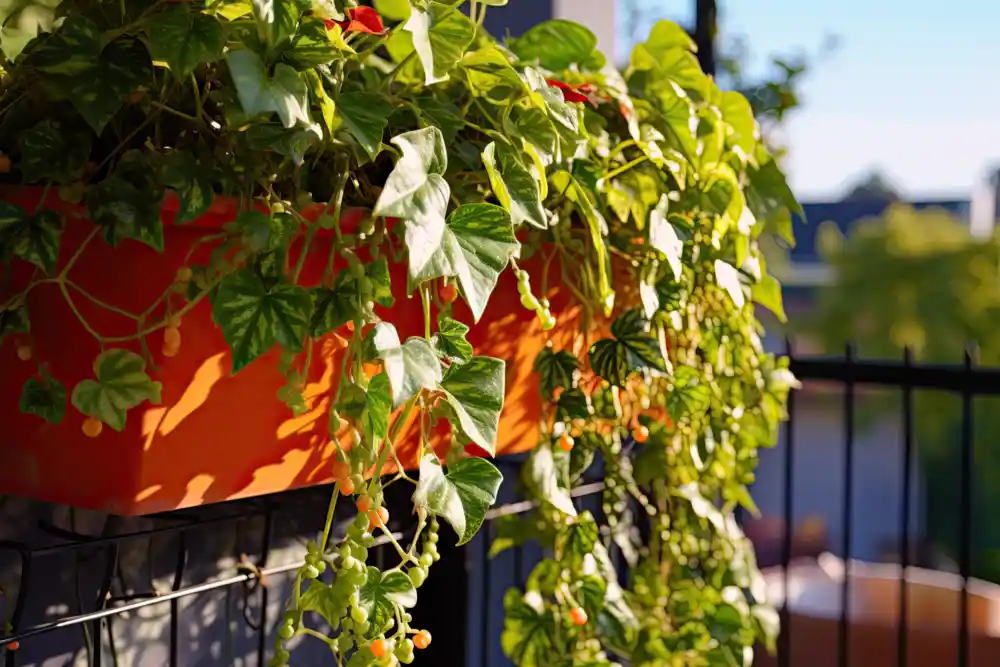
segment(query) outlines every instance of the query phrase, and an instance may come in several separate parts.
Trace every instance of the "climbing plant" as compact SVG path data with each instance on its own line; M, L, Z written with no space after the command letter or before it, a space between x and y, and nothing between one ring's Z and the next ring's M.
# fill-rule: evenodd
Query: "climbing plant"
M756 247L762 232L789 238L793 197L764 146L746 98L721 91L699 70L688 35L671 22L658 23L623 74L609 64L586 27L553 20L501 45L481 28L487 7L506 0L380 0L374 8L346 0L64 0L35 38L4 41L0 98L0 168L5 195L0 215L0 342L38 370L23 386L19 409L53 423L78 418L87 437L123 429L132 409L161 400L156 368L181 350L185 315L209 308L228 345L234 375L276 348L287 383L277 396L293 414L305 410L303 391L315 349L330 342L340 346L341 377L330 398L330 439L342 443L332 468L336 484L323 532L310 546L280 624L272 665L290 663L289 640L304 634L328 645L338 666L409 663L432 639L408 613L437 555L440 518L466 543L476 534L497 494L502 475L491 463L505 392L505 360L477 355L466 334L482 320L502 272L514 271L522 306L536 313L538 329L574 343L547 348L538 359L545 436L526 467L525 486L542 503L532 532L508 524L509 542L536 536L554 553L536 568L526 590L509 593L503 647L517 664L601 664L620 658L636 664L744 662L754 638L773 638L775 620L760 593L751 551L729 515L735 504L748 505L757 447L771 443L792 376L761 348L752 300L781 313L780 294ZM144 245L161 252L171 225L194 227L222 199L237 203L231 219L199 235L160 296L136 312L86 290L76 279L80 258L99 243L126 254ZM68 387L31 340L49 321L37 295L55 292L94 340L93 376ZM602 516L576 512L568 491L598 454L608 475ZM382 489L394 483L411 483L417 530L402 544L389 530ZM423 335L403 338L390 316L393 302L413 296L423 305ZM134 321L134 333L120 337L99 330L77 306L82 302ZM404 425L415 419L420 433L416 470L408 473L397 452ZM359 511L343 542L332 544L332 523L339 497L351 499ZM626 550L633 568L629 586L621 588L607 565L611 542ZM365 563L378 532L398 554L398 564L381 570ZM442 462L431 435L440 420L451 424L451 448ZM643 545L632 538L636 509L651 530ZM303 266L322 246L324 270L311 279ZM572 318L555 309L556 295L568 296ZM405 263L405 280L393 280L390 266Z

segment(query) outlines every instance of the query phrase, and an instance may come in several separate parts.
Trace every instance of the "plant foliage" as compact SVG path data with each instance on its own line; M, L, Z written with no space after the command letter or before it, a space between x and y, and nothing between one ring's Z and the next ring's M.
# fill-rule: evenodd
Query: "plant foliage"
M547 270L536 293L521 258L542 257L583 314L577 346L544 351L537 363L546 407L542 441L525 469L525 487L542 501L534 531L509 530L507 544L531 535L551 550L522 591L510 591L502 647L516 664L746 664L754 640L773 641L776 622L763 597L751 549L730 516L736 504L748 505L757 448L772 443L791 378L782 363L763 351L752 301L768 278L756 241L763 232L787 236L794 201L742 95L722 91L700 70L685 32L670 22L659 23L622 73L609 65L586 27L552 20L502 44L482 30L486 7L503 1L412 0L378 4L385 15L349 0L121 0L65 0L32 39L5 42L0 103L0 161L7 189L31 185L41 190L36 208L0 203L0 263L22 270L0 283L0 338L30 352L31 332L47 325L32 296L56 289L95 340L94 376L67 388L43 358L22 391L21 410L59 424L75 408L88 435L124 427L129 409L160 398L150 370L178 352L182 317L196 308L209 308L230 349L234 374L277 348L288 384L277 397L298 413L313 348L331 335L346 337L342 378L330 401L331 436L350 435L335 464L336 493L355 498L360 513L342 543L332 547L330 519L298 574L271 664L288 664L287 640L304 633L328 644L339 666L409 663L430 638L413 628L409 612L437 554L439 516L466 542L477 532L502 480L490 461L461 455L465 444L492 454L505 392L505 361L476 355L465 336L482 319L503 271L514 270L522 303L546 332L557 326ZM193 242L212 250L177 267L176 278L145 311L134 313L86 292L74 280L78 261L93 244L109 244L124 254L144 245L162 252L170 227L197 220L222 196L238 201L238 214ZM418 530L407 546L387 530L383 486L412 481ZM603 532L592 514L576 512L569 491L598 455L608 474ZM411 413L422 425L417 480L402 471L385 483L379 473L396 454L397 435ZM385 308L414 294L424 303L424 336L401 339ZM115 337L96 330L75 305L80 299L135 320L135 334ZM450 422L457 453L444 469L430 447L431 425L440 417ZM374 531L387 534L401 561L385 571L365 566ZM320 236L333 237L324 274L305 281L302 264ZM633 568L628 586L619 586L608 557L613 542L629 554ZM630 538L636 508L650 522L652 538L643 546ZM391 281L388 264L405 260L407 280ZM162 213L166 200L176 201L177 215L168 225ZM364 211L358 227L344 223L347 210ZM316 631L315 614L333 628L332 635ZM80 238L66 231L81 224L90 231Z

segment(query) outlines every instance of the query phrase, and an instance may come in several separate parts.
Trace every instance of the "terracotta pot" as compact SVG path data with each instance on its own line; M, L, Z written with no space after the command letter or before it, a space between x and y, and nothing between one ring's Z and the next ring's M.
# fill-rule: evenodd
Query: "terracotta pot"
M206 298L183 318L181 352L169 360L161 355L162 330L147 338L156 367L149 373L163 385L161 405L143 404L130 411L122 433L106 427L98 438L90 439L80 431L84 416L71 407L59 426L18 411L22 383L35 372L35 362L23 363L16 357L17 338L6 340L0 348L0 446L5 464L0 467L0 492L123 515L145 514L330 482L332 457L337 445L327 436L329 403L338 381L340 348L336 333L316 342L305 394L309 410L297 418L275 397L284 380L276 369L277 351L273 351L232 376L229 351ZM537 444L540 403L531 365L548 338L565 346L578 329L578 311L566 312L567 290L554 288L548 296L561 320L556 330L544 335L534 315L520 306L514 276L506 271L483 316L468 337L479 354L503 358L507 363L507 392L497 447L498 454L521 452ZM89 244L71 273L72 280L94 297L131 312L143 312L170 284L194 242L236 217L236 202L218 197L205 216L184 225L173 224L178 202L168 196L164 203L165 251L161 253L130 239L113 248L98 239ZM92 376L92 363L100 348L75 316L54 284L34 288L28 302L33 324L34 359L49 364L52 372L70 391L81 379ZM401 336L422 335L423 319L420 300L404 295L405 266L391 266L397 305L379 315L396 326ZM64 263L93 227L82 219L85 209L64 203L52 191L43 206L67 214L59 262ZM103 336L127 336L135 332L135 321L97 306L78 294L73 297L83 317ZM315 239L302 272L301 284L318 284L331 242L329 236ZM6 190L4 199L32 211L39 204L40 188ZM406 466L415 464L415 430L410 423L399 438L400 457ZM30 275L30 267L16 261L14 287L22 287ZM210 244L204 244L191 261L207 262ZM455 305L460 320L472 322L464 303ZM346 214L345 225L358 223L363 212ZM528 261L540 285L539 264ZM140 352L137 342L123 346ZM550 284L558 284L555 266ZM319 207L304 213L318 216Z

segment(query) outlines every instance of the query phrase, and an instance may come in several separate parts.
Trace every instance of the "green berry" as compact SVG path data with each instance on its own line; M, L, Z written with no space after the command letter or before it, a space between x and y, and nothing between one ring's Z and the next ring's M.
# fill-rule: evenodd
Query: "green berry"
M527 293L522 294L520 300L523 307L528 310L536 311L540 308L540 304L536 297L528 291Z
M427 541L432 544L436 544L439 540L439 536L437 533L433 532L429 533L427 537Z
M315 566L310 564L307 564L303 567L302 572L303 578L310 580L318 578L320 574L318 570Z
M418 588L423 584L427 577L427 570L420 566L409 569L408 575L411 582L414 586Z
M352 608L350 613L352 620L359 624L367 622L368 618L368 613L361 607L356 606Z
M419 561L420 567L428 568L432 565L433 561L433 557L429 553L425 553L420 556Z
M368 550L364 545L356 544L352 546L351 551L351 555L356 559L363 562L367 561L368 555Z
M279 637L283 640L289 640L294 636L295 632L294 628L291 623L286 622L280 626L278 633Z

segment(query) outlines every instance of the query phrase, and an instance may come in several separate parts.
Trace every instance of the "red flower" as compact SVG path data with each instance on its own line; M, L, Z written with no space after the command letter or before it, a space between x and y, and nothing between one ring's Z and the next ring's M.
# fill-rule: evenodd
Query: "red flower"
M578 102L589 103L596 107L597 102L594 96L595 88L590 84L569 84L557 80L547 79L546 81L549 86L555 87L562 91L564 98L567 102Z
M348 20L342 21L324 20L328 30L335 25L339 25L342 29L344 33L357 32L378 35L382 34L386 30L379 15L373 8L367 7L356 7L347 10Z

